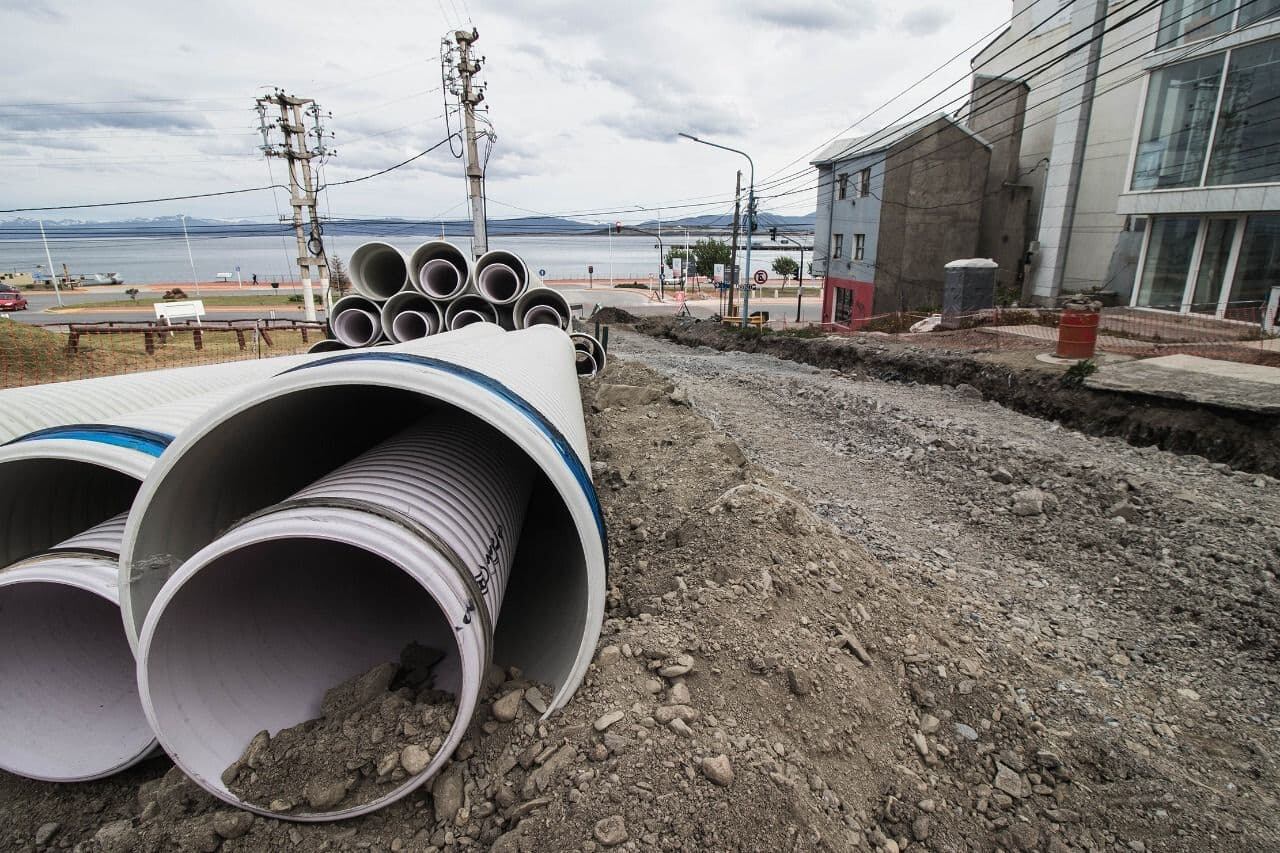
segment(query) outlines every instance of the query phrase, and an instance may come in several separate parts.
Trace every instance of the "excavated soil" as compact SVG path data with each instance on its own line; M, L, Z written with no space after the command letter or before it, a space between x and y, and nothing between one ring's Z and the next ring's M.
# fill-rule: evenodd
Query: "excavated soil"
M46 785L0 774L0 849L146 850L631 851L1254 851L1280 849L1276 713L1280 484L1266 476L1077 433L983 400L978 390L879 381L755 355L727 354L615 331L608 375L584 384L595 476L609 525L611 555L607 615L597 656L580 691L563 711L540 721L544 692L508 672L444 775L377 814L337 824L298 825L228 810L158 759L114 779L77 786Z

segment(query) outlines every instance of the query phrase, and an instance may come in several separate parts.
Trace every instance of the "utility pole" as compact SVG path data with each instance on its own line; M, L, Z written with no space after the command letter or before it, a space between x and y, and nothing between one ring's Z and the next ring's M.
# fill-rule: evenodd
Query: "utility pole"
M734 292L737 276L737 262L738 240L740 221L741 193L741 182L742 174L740 169L737 173L735 193L735 203L732 232L731 255L728 276L728 298L726 316L733 316L734 310Z
M313 180L312 160L337 153L326 148L322 114L314 100L287 95L279 88L273 94L255 99L263 141L261 148L266 156L284 158L288 167L292 213L291 220L296 238L306 321L316 322L313 280L320 282L322 295L328 293L329 273L322 240L322 227L317 209L316 188ZM273 142L271 131L277 127L283 136L283 142ZM268 122L268 111L271 107L278 110L278 118ZM303 115L313 118L313 129L308 132ZM315 136L314 149L309 142L307 136ZM310 237L305 233L308 220L310 224Z
M453 93L460 101L463 113L463 146L468 197L473 227L473 253L478 258L487 251L487 221L483 166L479 162L476 127L476 108L485 98L483 85L476 85L474 78L484 65L485 59L473 57L471 48L478 39L478 30L456 30L453 37L457 44L456 79L452 77L453 68L451 64L453 49L446 39L444 56L453 86Z

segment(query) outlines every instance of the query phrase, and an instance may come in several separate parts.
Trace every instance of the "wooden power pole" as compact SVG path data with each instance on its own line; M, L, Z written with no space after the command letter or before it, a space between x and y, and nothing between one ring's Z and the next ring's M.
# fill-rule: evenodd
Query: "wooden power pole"
M261 148L266 156L284 159L288 168L292 214L291 220L295 234L302 285L306 321L316 321L313 281L319 283L322 294L327 294L329 286L329 272L322 240L322 228L317 210L316 187L313 176L312 160L331 153L324 144L326 134L320 110L314 100L294 97L278 89L273 94L255 99L263 141ZM278 129L282 135L282 141L275 141L272 129ZM308 131L305 120L309 115L313 120L313 129ZM278 111L278 116L268 120L270 110ZM315 136L314 148L308 141L308 135ZM310 223L310 237L305 231Z
M734 316L734 295L737 282L737 257L741 207L741 183L742 173L740 169L736 176L735 203L732 232L731 255L728 273L728 305L727 316Z
M487 217L484 182L484 166L479 162L476 126L476 107L485 100L483 86L477 85L474 79L484 64L484 58L472 56L472 47L478 39L478 30L469 31L459 30L453 34L457 45L456 76L454 93L459 99L463 114L463 146L467 184L467 192L473 228L473 253L477 258L488 251L487 238Z

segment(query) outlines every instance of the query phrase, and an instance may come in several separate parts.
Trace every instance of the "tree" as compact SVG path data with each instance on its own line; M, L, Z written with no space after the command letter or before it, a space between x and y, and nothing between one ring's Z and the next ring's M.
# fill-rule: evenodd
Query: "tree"
M719 264L724 264L727 270L730 264L730 247L726 242L714 239L704 239L696 242L691 248L689 253L692 257L691 264L687 259L683 248L669 250L665 261L670 266L672 259L677 258L685 259L686 267L691 267L691 272L699 276L710 277L714 275L714 265Z
M789 278L797 275L799 271L799 266L796 260L787 256L780 256L773 261L772 268L773 272L783 277L783 287L785 287Z
M137 297L140 291L136 288L130 288L125 290L125 294L129 296L132 300L136 300Z
M330 287L337 293L339 297L343 296L350 292L351 288L351 283L345 265L340 257L335 255L331 260L330 267Z

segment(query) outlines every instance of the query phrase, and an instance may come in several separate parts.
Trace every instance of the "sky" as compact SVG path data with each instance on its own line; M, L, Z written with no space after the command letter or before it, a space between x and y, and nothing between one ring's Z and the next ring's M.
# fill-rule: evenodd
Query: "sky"
M0 21L9 49L0 101L0 209L140 199L261 186L285 180L280 161L268 171L252 101L275 87L316 100L328 114L336 153L324 167L329 183L361 177L409 158L448 136L439 57L441 38L460 27L478 29L489 120L497 136L486 171L490 218L566 213L587 221L641 221L731 210L735 172L745 158L676 138L681 130L748 152L754 158L763 211L799 216L815 209L817 181L807 163L826 140L870 132L927 111L921 104L946 89L930 106L958 109L967 90L968 58L1009 20L1010 0L899 0L656 0L630 3L572 0L452 0L278 3L219 0L211 2L0 0ZM327 191L321 210L337 217L466 218L464 168L445 146L389 174ZM284 193L258 192L217 198L37 214L52 219L119 219L178 215L272 221L288 204ZM934 77L886 106L887 102L952 58Z

